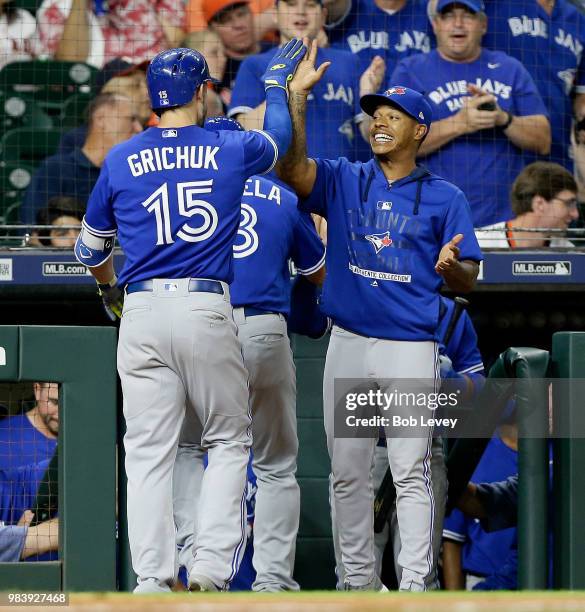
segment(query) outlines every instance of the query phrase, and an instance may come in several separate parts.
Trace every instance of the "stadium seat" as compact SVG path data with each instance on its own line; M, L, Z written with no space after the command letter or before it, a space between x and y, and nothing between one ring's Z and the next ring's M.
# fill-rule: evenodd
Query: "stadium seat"
M19 219L19 206L23 197L24 193L30 182L34 169L29 165L9 163L0 167L0 245L5 246L16 246L15 236L20 236L22 232L7 229L2 226L18 224Z
M45 129L54 127L54 123L51 117L35 103L32 97L15 93L10 93L6 96L5 92L0 91L0 134L12 129L20 127L25 127L39 129Z
M85 122L85 112L88 105L92 98L90 94L81 93L67 99L62 107L61 126L64 128L76 127Z
M53 154L56 150L59 144L62 133L61 130L52 128L50 129L16 128L5 133L0 140L0 158L6 162L24 163L32 166L36 166L45 158Z
M90 94L96 71L94 67L81 62L72 62L33 60L9 63L0 70L0 92L7 96L16 93L32 96L37 106L54 119L62 117L63 105L67 99L80 93Z

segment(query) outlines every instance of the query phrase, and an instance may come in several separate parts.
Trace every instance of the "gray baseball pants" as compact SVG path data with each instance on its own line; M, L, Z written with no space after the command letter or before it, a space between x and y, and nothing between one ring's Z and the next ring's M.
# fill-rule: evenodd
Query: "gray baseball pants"
M332 502L345 580L351 587L373 588L377 579L375 563L373 521L373 490L372 475L373 459L377 438L336 438L334 434L335 399L334 394L334 379L362 379L381 385L393 379L392 386L400 380L413 378L430 381L433 386L424 390L434 392L434 382L438 377L438 352L436 343L395 341L363 337L334 325L327 354L324 376L324 419L329 453L331 460ZM402 570L399 580L401 590L426 590L434 586L433 558L434 506L430 461L431 457L432 427L426 427L420 437L388 437L387 453L397 493L397 514L399 527L403 540L398 562Z
M442 530L446 506L448 485L442 438L434 438L432 445L432 455L430 463L432 472L432 489L435 502L433 524L433 588L438 588L438 579L437 570L440 553L440 545L442 538ZM394 504L388 520L381 532L374 534L375 569L377 575L381 577L383 555L391 533L392 536L394 566L397 578L402 575L402 569L398 563L398 559L401 549L401 540L396 509L396 504ZM386 447L376 446L374 454L374 464L372 473L374 498L376 496L388 467L388 455ZM336 562L336 569L338 580L338 589L342 589L345 578L341 556L335 518L332 505L333 538ZM330 497L332 497L332 489L330 485Z
M153 292L137 292L126 296L118 346L118 367L124 398L126 469L128 480L128 528L133 567L138 577L136 592L166 591L176 580L178 566L175 542L172 479L180 432L186 409L196 425L197 442L209 455L209 469L202 475L195 530L193 571L210 579L222 589L236 573L245 547L245 506L246 470L251 440L251 423L247 402L247 377L233 320L227 284L223 295L188 291L189 279L153 279Z
M245 317L243 308L235 308L233 312L246 368L249 373L250 401L253 437L253 468L257 478L257 487L254 526L254 551L253 562L257 575L252 590L259 591L299 590L299 586L292 578L300 510L300 491L295 477L298 446L296 418L296 373L285 320L282 315L272 314ZM197 498L201 473L192 469L193 460L201 457L201 448L193 444L188 420L185 422L175 466L174 486L175 498L175 516L181 563L190 569L190 540L192 516L189 511L189 499Z

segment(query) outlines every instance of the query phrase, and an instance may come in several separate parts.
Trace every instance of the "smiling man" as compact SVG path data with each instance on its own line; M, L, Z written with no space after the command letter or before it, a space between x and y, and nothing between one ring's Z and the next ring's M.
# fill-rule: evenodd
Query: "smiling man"
M431 109L423 94L397 84L382 94L364 95L360 101L362 110L372 117L369 136L373 158L367 163L307 158L304 120L309 92L329 68L327 63L315 68L317 50L314 43L290 84L289 104L293 123L293 143L276 171L298 193L300 209L326 217L328 224L327 272L321 306L334 323L324 371L324 419L331 464L334 512L347 590L384 590L375 571L373 528L371 466L377 438L335 436L334 419L345 416L343 402L335 402L344 379L363 379L368 386L386 391L389 378L400 391L403 379L419 378L420 392L434 392L438 386L438 347L439 291L444 281L454 291L469 292L475 285L481 253L473 232L469 206L461 190L415 164L417 151L427 135L432 121ZM402 546L398 561L401 568L400 589L418 591L434 588L433 547L433 526L436 509L432 488L431 456L432 426L421 427L420 438L388 433L388 458L397 492L397 510Z
M419 154L425 157L425 165L462 189L470 203L475 228L511 219L512 215L508 197L511 184L524 165L524 151L547 155L551 142L550 127L545 106L530 75L519 61L501 52L482 48L481 43L488 26L482 0L438 0L433 26L437 39L437 49L428 54L415 55L401 61L390 78L391 83L401 83L423 93L431 106L435 121Z

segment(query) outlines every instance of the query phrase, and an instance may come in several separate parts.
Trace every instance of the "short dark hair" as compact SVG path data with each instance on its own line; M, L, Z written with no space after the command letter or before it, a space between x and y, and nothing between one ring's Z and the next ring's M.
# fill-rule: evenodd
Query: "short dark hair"
M571 191L577 193L578 189L576 182L572 174L559 164L548 162L535 162L525 167L515 180L512 186L511 195L512 210L516 216L532 211L532 201L535 196L540 196L548 201L564 190Z
M105 106L113 106L123 100L129 99L118 93L108 92L99 94L91 101L87 107L86 112L88 131L91 130L95 113L101 108Z
M37 225L53 225L56 219L62 216L70 216L82 219L85 208L82 202L73 197L67 196L55 196L49 199L46 208L41 209L37 212L36 221ZM51 241L47 233L41 231L38 237L39 241L45 246L51 246Z

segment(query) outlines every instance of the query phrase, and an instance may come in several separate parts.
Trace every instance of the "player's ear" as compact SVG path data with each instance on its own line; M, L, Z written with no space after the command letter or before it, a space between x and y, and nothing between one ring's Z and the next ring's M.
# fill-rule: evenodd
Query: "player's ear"
M427 134L428 130L427 126L423 124L417 124L415 131L415 134L414 139L420 143L424 138Z

